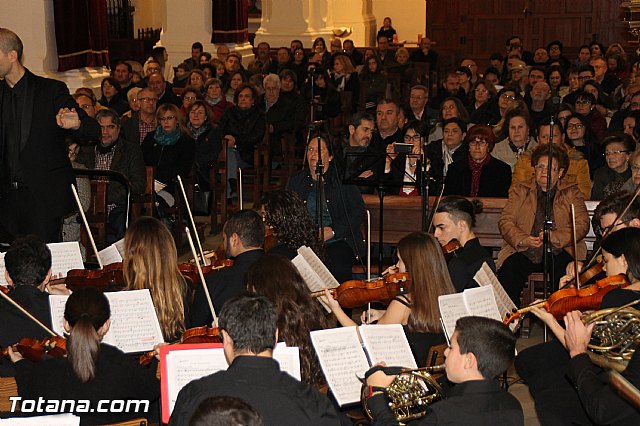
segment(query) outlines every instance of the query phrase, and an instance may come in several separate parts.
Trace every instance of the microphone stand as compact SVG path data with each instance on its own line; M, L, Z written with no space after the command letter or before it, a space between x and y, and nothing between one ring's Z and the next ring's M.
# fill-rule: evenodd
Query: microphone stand
M322 159L321 143L321 139L318 132L317 139L317 150L318 160L315 169L317 187L316 196L316 223L318 224L321 241L325 242L324 241L323 212L323 192L324 188L323 181L324 165Z
M430 225L430 219L431 215L429 211L429 187L431 178L429 175L429 161L427 155L428 138L433 126L431 121L427 121L427 126L425 131L421 138L421 145L422 151L420 157L420 163L421 177L420 182L421 196L422 218L421 228L423 232L428 233Z
M555 124L554 111L552 111L550 119L550 131L548 147L548 161L547 170L545 214L543 233L543 288L544 300L548 299L549 289L549 284L555 281L550 266L552 259L552 247L550 239L550 234L553 223L551 219L551 214L553 206L553 200L551 196L552 186L552 177L551 177L553 166L553 152L554 136L553 138ZM544 328L544 341L546 342L548 338L546 325Z

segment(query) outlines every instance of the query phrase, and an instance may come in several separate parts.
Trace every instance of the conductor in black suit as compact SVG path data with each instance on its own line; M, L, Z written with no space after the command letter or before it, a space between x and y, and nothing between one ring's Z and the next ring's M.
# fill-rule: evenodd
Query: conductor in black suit
M100 129L96 121L87 116L85 112L77 106L64 83L36 76L21 64L23 45L19 37L10 30L0 27L0 78L4 78L0 83L0 222L12 237L23 234L35 234L46 242L61 241L62 218L75 209L70 186L76 181L67 155L65 133L79 139L99 139Z

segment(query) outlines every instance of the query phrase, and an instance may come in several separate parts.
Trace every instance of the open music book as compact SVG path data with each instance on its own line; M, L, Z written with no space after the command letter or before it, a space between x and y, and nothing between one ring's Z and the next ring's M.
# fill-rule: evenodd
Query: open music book
M292 261L295 266L309 288L310 292L314 292L319 291L325 288L335 288L340 285L328 269L313 251L308 246L302 246L297 250L298 254ZM325 309L330 312L328 306L321 302Z
M108 292L103 294L108 298L111 310L111 327L102 340L106 343L117 347L125 353L138 353L152 350L154 345L164 341L153 303L148 289L116 292ZM65 304L69 295L51 295L49 299L53 331L61 335L65 332L63 326Z
M450 340L455 328L456 321L461 317L470 316L480 316L494 319L502 321L495 300L492 286L480 286L482 287L467 289L460 293L439 296L438 300L439 304L440 314L448 340Z
M327 382L340 406L360 401L362 382L359 380L372 365L384 361L389 366L400 366L408 368L418 368L401 325L396 323L388 325L365 325L358 327L344 327L331 329L312 331L311 338ZM362 339L362 345L358 337L358 331Z
M474 276L474 280L481 286L492 286L495 300L501 319L504 319L507 313L512 313L516 306L506 292L493 271L485 262ZM514 333L519 325L519 322L514 322L509 325L510 328Z
M65 277L70 269L84 269L84 265L78 242L63 242L61 243L49 243L47 246L51 252L52 260L52 277ZM4 259L5 253L0 253L0 285L7 285L5 274L5 268Z
M221 343L212 343L210 344L186 344L166 345L160 347L161 389L161 396L162 418L163 423L168 423L179 393L182 388L190 382L212 374L222 370L226 370L228 366ZM301 376L300 370L299 347L288 347L283 344L278 344L273 353L273 357L280 365L281 370L300 380Z

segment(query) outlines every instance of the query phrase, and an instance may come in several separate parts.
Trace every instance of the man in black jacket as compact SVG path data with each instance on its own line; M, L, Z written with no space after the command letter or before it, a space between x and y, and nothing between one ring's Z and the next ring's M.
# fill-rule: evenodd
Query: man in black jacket
M76 209L70 187L75 179L67 154L67 145L64 138L67 133L80 140L96 140L99 135L99 128L96 121L88 117L84 111L78 107L64 83L36 76L22 65L23 44L19 37L9 29L0 28L0 79L0 126L0 220L6 230L14 235L34 233L47 242L61 241L62 218Z
M501 389L497 377L512 364L515 354L516 338L507 326L498 321L483 317L468 316L458 319L449 348L445 350L445 367L448 380L456 385L446 394L447 398L431 405L426 416L414 423L421 425L465 425L488 426L498 424L506 426L517 426L524 425L524 415L519 401L512 395ZM389 408L387 395L382 391L394 380L396 376L386 376L383 371L377 371L368 377L367 383L370 387L368 404L372 412L374 426L395 425L398 423Z

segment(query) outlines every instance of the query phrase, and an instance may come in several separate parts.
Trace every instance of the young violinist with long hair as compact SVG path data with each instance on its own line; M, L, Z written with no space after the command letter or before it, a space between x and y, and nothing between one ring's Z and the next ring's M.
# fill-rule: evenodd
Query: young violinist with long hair
M75 400L75 408L61 403L61 410L70 411L81 417L82 424L100 424L116 422L138 417L145 417L151 421L156 412L153 408L160 395L159 383L155 376L157 363L152 364L153 368L140 367L135 359L116 348L102 342L103 337L108 331L111 323L109 302L102 292L90 287L76 290L67 300L64 313L64 327L69 336L67 340L67 356L50 358L37 363L24 359L21 354L9 349L9 355L17 370L16 380L20 396L26 400L37 400L41 398L46 401ZM132 410L128 412L112 412L97 409L103 407L98 403L103 400L112 401L147 400L150 404L132 405ZM81 406L80 400L88 400L91 404L85 411Z
M150 289L151 296L165 341L169 342L180 338L181 334L188 328L186 322L187 310L190 305L188 284L178 268L177 251L173 237L165 225L160 221L151 217L142 217L129 227L125 235L125 253L123 263L123 272L127 290Z
M519 375L525 380L535 401L538 416L543 424L591 424L588 416L580 402L574 386L565 379L569 370L570 356L566 349L566 330L551 314L540 308L535 308L531 310L553 331L557 339L522 350L516 359L515 365ZM618 307L640 298L640 228L626 227L609 234L601 243L606 280L627 281L630 285L624 288L615 288L605 295L598 309Z
M266 254L249 268L247 275L247 289L260 296L265 296L275 304L277 319L278 334L279 341L284 341L287 346L297 346L300 350L301 380L317 387L326 383L310 338L310 331L328 328L324 313L318 303L311 298L309 290L302 277L290 260L279 254Z
M446 342L444 336L439 315L438 296L456 293L450 277L440 244L432 235L415 232L404 237L399 241L397 249L398 262L394 268L389 268L388 272L408 272L411 280L411 291L402 293L392 300L386 311L371 310L371 322L377 320L379 324L403 324L410 345L418 366L425 366L428 353L431 346ZM343 310L327 290L324 298L342 326L352 326L356 324ZM362 319L364 323L368 313L364 311Z

